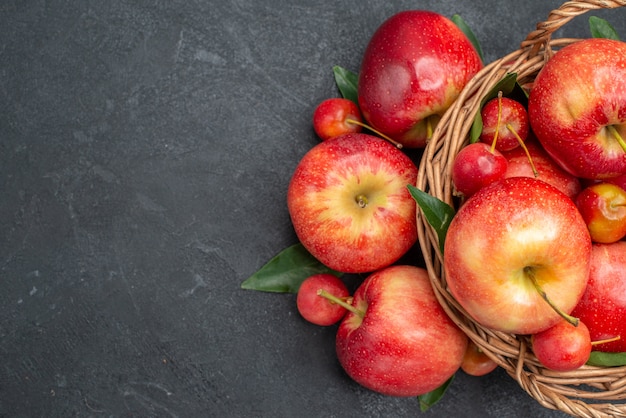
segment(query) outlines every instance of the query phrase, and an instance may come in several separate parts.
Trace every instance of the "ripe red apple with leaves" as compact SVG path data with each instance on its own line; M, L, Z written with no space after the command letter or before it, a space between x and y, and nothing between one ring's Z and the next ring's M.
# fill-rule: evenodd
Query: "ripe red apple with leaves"
M591 256L591 265L588 284L580 301L571 314L576 316L588 326L592 341L608 340L620 336L619 340L594 346L593 350L609 352L626 352L626 290L626 241L619 241L611 244L594 244Z
M466 35L447 17L430 11L418 10L408 10L393 15L380 25L371 38L364 53L358 80L358 101L365 120L375 129L382 132L407 147L424 147L440 117L449 108L465 85L483 66L480 56Z
M557 371L567 371L576 370L586 363L589 358L592 348L591 339L588 327L581 320L576 327L564 320L561 320L551 327L545 330L531 336L531 343L533 352L542 365L549 369Z
M345 134L361 132L363 123L360 111L355 102L344 98L330 98L321 102L315 109L313 115L313 126L315 133L323 140L327 140Z
M363 386L385 395L406 397L422 395L440 387L459 369L467 346L467 337L449 318L437 300L430 283L427 271L422 268L406 265L395 265L376 272L367 277L354 293L352 311L348 312L340 324L336 338L336 346L339 362L350 377Z
M520 146L520 142L525 142L528 136L530 128L527 110L521 102L507 97L503 97L500 91L499 96L488 101L481 110L481 116L483 127L480 136L480 140L488 145L492 145L495 139L495 149L502 152L511 150Z
M456 193L464 196L469 197L482 188L490 184L503 178L507 168L507 161L500 151L489 145L482 142L477 142L464 146L455 157L452 169L452 180Z
M446 281L452 294L469 315L482 325L499 331L518 334L532 334L546 329L565 317L574 322L567 314L574 308L585 290L590 263L591 241L587 227L573 201L551 185L533 178L515 177L496 182L478 191L461 206L449 225L444 246L444 268Z
M626 174L626 42L608 39L590 38L567 45L559 50L546 63L536 77L533 88L530 92L528 108L531 127L545 149L565 170L578 177L592 179L604 179Z
M579 178L565 171L552 159L538 142L532 138L528 138L525 144L526 150L520 147L502 153L508 162L505 178L522 176L527 177L536 178L549 184L555 187L572 199L576 197L581 190L581 183Z
M346 309L340 304L336 302L336 299L346 301L350 296L348 289L342 280L334 275L326 273L321 273L310 276L302 282L298 290L296 301L296 305L299 312L304 319L314 324L322 326L329 326L334 324L341 320L346 313Z
M417 240L416 205L407 188L407 184L415 184L417 177L417 167L407 155L385 140L363 133L345 135L317 144L301 160L296 168L288 187L287 196L288 209L296 234L305 248L322 263L334 270L349 273L371 272L392 264L407 252Z

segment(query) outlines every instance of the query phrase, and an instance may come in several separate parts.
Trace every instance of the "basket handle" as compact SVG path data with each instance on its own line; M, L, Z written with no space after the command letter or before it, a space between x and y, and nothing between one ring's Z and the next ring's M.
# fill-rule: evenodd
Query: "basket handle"
M551 36L556 31L575 17L583 14L590 10L605 9L611 9L626 6L626 0L585 0L583 1L568 1L564 3L557 9L551 11L548 17L545 21L538 23L535 30L529 34L521 44L522 49L531 48L530 57L535 56L542 47L549 48Z

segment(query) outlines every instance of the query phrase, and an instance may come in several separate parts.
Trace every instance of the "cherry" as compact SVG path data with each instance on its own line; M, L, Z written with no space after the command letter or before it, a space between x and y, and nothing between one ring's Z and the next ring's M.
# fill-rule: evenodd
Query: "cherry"
M467 197L472 195L481 188L498 180L503 178L507 168L507 161L501 152L482 142L476 142L463 147L456 156L452 168L452 180L457 193L461 194Z
M576 327L566 321L558 321L554 326L531 336L531 341L533 352L542 365L549 369L557 371L568 371L577 369L586 363L589 358L592 347L591 339L588 327L583 323L579 321Z
M333 325L343 318L347 310L340 301L345 302L350 299L350 294L346 286L340 278L331 274L322 273L313 275L304 280L300 286L297 295L296 303L299 312L304 319L314 324L324 326Z
M467 374L473 376L483 376L491 372L497 368L497 363L483 352L478 345L471 340L470 339L460 368Z
M498 92L498 97L490 100L482 107L481 114L483 125L480 140L486 144L491 145L495 142L495 148L502 152L511 150L517 147L527 139L530 129L528 113L525 107L518 101L506 97L502 97L502 92Z
M575 198L575 202L580 212L588 227L592 241L599 243L612 243L620 240L626 236L626 190L615 184L605 182L601 182L589 186L583 189Z
M314 111L313 116L313 127L317 135L324 141L335 137L344 134L361 132L363 123L361 114L357 104L348 99L342 98L330 98L321 102Z

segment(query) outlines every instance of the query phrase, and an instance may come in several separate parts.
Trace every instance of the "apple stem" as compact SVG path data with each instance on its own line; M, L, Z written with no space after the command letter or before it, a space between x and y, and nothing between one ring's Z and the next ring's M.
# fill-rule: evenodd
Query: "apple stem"
M574 326L578 326L579 322L579 319L568 314L564 312L557 306L553 302L539 284L535 276L533 267L525 267L524 271L527 277L529 277L532 283L539 294L550 306L553 310L569 323Z
M608 125L607 128L612 136L614 137L625 152L626 152L626 142L622 137L615 127L616 126L610 125Z
M499 130L501 121L502 111L502 98L503 94L502 91L498 91L498 95L497 97L498 101L498 105L497 122L495 131L494 136L491 147L491 153L494 153L496 145L497 140L499 135Z
M347 302L347 301L332 294L323 289L319 289L316 294L325 298L331 302L341 306L362 318L366 315L364 312L358 309L350 303ZM350 301L353 298L349 298Z
M429 141L432 138L434 131L432 120L432 118L431 117L427 117L426 120L426 137Z
M403 148L402 144L394 140L388 136L379 131L372 127L362 122L350 118L346 118L345 122L360 126L375 133L384 139L385 139L391 143L399 149Z
M509 123L506 126L509 131L515 136L519 144L524 151L527 157L532 169L535 178L539 176L539 174L533 162L532 158L528 149L526 145L517 132L513 126Z
M594 341L591 342L592 347L593 346L608 343L620 340L620 335L618 335L618 336L602 340Z

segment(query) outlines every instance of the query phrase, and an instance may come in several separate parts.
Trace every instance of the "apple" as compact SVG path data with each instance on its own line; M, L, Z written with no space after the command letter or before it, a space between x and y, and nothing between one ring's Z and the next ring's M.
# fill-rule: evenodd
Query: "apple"
M486 355L484 351L482 351L478 345L469 339L467 348L462 361L461 368L465 373L471 376L477 376L475 377L483 376L495 370L498 365L493 359Z
M521 102L507 97L502 97L501 91L498 96L488 101L481 110L481 116L483 124L483 128L480 135L480 140L491 146L496 139L495 149L502 152L511 150L520 146L520 141L524 141L528 138L530 128L527 110Z
M504 157L508 160L507 169L504 175L505 178L522 176L534 178L537 173L536 178L552 185L573 199L578 195L582 187L579 178L563 170L546 152L536 139L529 137L525 143L526 151L521 146L512 150L503 152Z
M452 295L472 318L481 325L499 331L517 334L533 334L548 328L564 317L575 322L568 314L576 305L585 290L590 262L591 240L585 223L572 200L553 186L534 178L514 177L493 183L478 191L461 206L449 225L444 246L444 269L446 281Z
M343 98L330 98L321 102L315 109L313 115L313 126L314 130L321 140L327 140L340 135L352 133L359 133L362 129L362 119L360 111L356 103L350 100Z
M408 265L394 265L373 273L367 277L354 293L352 305L354 310L348 312L338 327L336 338L336 350L340 364L351 378L364 387L386 395L403 397L418 396L436 389L448 380L460 367L467 345L467 337L446 314L435 296L426 269Z
M439 119L455 100L465 85L483 66L481 58L466 35L447 17L430 11L418 10L406 10L393 15L381 24L370 39L363 56L358 81L358 102L365 120L374 128L409 148L419 148L424 147Z
M361 273L374 271L392 264L407 252L417 242L416 205L407 188L407 184L415 184L417 177L417 167L407 155L386 140L364 133L342 135L327 141L320 142L306 153L298 164L288 186L287 197L288 210L296 233L303 246L318 260L333 270L348 273Z
M602 182L588 186L579 193L575 200L577 206L587 224L591 237L592 241L599 243L611 243L620 240L626 236L626 191L620 187L611 183Z
M452 180L454 187L456 193L468 197L472 195L477 191L485 186L503 178L507 168L507 160L499 151L492 146L481 142L477 142L464 146L455 157L452 168Z
M622 175L617 177L613 177L609 179L603 180L606 182L617 185L618 186L625 190L626 190L626 175Z
M626 174L626 42L608 39L590 38L567 45L559 50L546 63L537 75L534 86L529 95L528 113L532 129L545 149L565 170L578 177L592 179L604 179Z
M592 348L590 333L588 328L581 320L576 327L564 320L561 320L551 327L545 330L531 336L531 343L533 352L541 364L546 368L557 371L569 371L578 369L588 361Z
M305 320L314 324L322 326L329 326L338 322L345 315L346 310L341 304L333 301L337 299L346 301L350 296L348 289L342 280L333 274L325 273L321 273L312 275L304 280L299 287L296 299L296 304L298 311Z
M619 241L611 244L594 244L591 256L591 264L588 284L580 301L572 312L572 315L576 315L589 329L592 341L600 341L620 337L619 340L607 343L594 345L592 350L608 352L626 352L626 292L626 241Z

